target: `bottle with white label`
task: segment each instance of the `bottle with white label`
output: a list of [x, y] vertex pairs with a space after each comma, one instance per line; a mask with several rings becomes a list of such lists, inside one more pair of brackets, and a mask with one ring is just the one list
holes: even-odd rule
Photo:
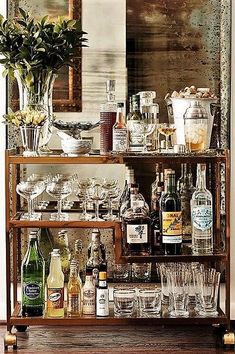
[[96, 316], [99, 317], [108, 317], [109, 315], [109, 291], [107, 285], [107, 273], [105, 272], [99, 272], [99, 284], [96, 290]]
[[117, 112], [116, 121], [113, 127], [113, 151], [116, 152], [125, 152], [127, 151], [128, 143], [128, 134], [126, 125], [124, 117], [124, 103], [120, 102], [121, 103], [117, 103]]
[[149, 215], [149, 208], [144, 198], [140, 192], [139, 194], [138, 184], [131, 184], [130, 191], [130, 198], [128, 202], [129, 204], [124, 213], [122, 218], [123, 250], [124, 255], [128, 256], [141, 255], [146, 256], [151, 254], [151, 238], [150, 225], [151, 221]]
[[192, 252], [194, 255], [198, 255], [213, 254], [213, 209], [212, 204], [213, 204], [211, 192], [206, 188], [206, 164], [197, 164], [197, 176], [196, 189], [192, 196], [191, 203], [191, 210], [192, 232]]
[[86, 275], [85, 283], [83, 287], [83, 304], [82, 309], [83, 315], [95, 315], [95, 300], [96, 290], [93, 277], [92, 272], [88, 273]]
[[64, 275], [62, 271], [61, 261], [59, 249], [53, 249], [51, 254], [50, 271], [47, 280], [47, 316], [56, 318], [60, 317], [64, 317]]

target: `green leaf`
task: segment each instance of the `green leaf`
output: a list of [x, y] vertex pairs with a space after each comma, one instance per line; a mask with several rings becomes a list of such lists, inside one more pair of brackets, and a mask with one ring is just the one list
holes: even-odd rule
[[28, 71], [30, 72], [26, 75], [25, 80], [26, 83], [28, 87], [32, 86], [34, 82], [34, 77], [32, 71]]
[[24, 19], [27, 19], [28, 15], [27, 17], [28, 14], [21, 8], [19, 8], [19, 11], [21, 15]]
[[44, 25], [47, 21], [49, 17], [48, 15], [47, 15], [43, 17], [41, 21], [42, 26], [44, 26]]

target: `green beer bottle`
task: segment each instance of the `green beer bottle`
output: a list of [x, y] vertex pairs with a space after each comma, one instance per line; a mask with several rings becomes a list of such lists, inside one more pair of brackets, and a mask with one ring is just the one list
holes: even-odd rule
[[38, 246], [37, 233], [31, 231], [29, 238], [28, 248], [21, 267], [21, 277], [22, 299], [22, 316], [26, 316], [30, 317], [35, 316], [42, 316], [43, 314], [45, 298], [44, 300], [45, 274], [45, 262]]

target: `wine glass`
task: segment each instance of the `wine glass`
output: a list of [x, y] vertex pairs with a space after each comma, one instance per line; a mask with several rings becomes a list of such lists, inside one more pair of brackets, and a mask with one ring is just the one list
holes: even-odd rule
[[51, 216], [50, 220], [54, 220], [58, 221], [63, 220], [68, 220], [68, 213], [62, 213], [62, 200], [67, 197], [72, 193], [72, 184], [70, 181], [66, 180], [61, 180], [55, 181], [57, 180], [53, 180], [47, 184], [46, 191], [50, 196], [54, 197], [57, 201], [58, 209], [58, 213], [55, 213], [51, 214]]
[[99, 205], [105, 198], [105, 193], [103, 188], [102, 183], [100, 180], [93, 178], [91, 180], [91, 186], [87, 189], [88, 196], [93, 202], [94, 200], [95, 208], [95, 217], [91, 220], [98, 221], [104, 221], [104, 219], [100, 218], [99, 215]]
[[116, 189], [117, 183], [117, 179], [111, 179], [103, 178], [102, 182], [102, 186], [104, 190], [105, 198], [107, 200], [108, 206], [108, 210], [107, 214], [103, 215], [103, 218], [107, 220], [112, 220], [113, 216], [112, 213], [112, 209], [111, 200], [113, 197], [115, 187]]
[[24, 213], [21, 217], [21, 219], [33, 220], [37, 220], [41, 217], [41, 213], [34, 213], [33, 211], [33, 207], [32, 203], [34, 199], [38, 197], [45, 189], [45, 185], [44, 182], [40, 181], [36, 182], [37, 181], [21, 181], [16, 187], [16, 192], [21, 196], [27, 200], [28, 204], [28, 213]]
[[[165, 151], [166, 153], [170, 153], [172, 151], [172, 147], [170, 143], [170, 137], [175, 133], [176, 129], [175, 125], [170, 123], [162, 123], [158, 125], [157, 129], [159, 134], [163, 135], [165, 138]], [[160, 145], [161, 144], [157, 145], [160, 146]]]

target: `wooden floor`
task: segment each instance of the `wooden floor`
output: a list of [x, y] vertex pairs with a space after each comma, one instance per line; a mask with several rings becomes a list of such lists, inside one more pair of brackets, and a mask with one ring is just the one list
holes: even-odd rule
[[[178, 326], [180, 327], [145, 327], [122, 327], [118, 326], [114, 327], [85, 327], [31, 327], [24, 333], [17, 333], [18, 343], [18, 350], [13, 351], [21, 354], [30, 353], [42, 353], [46, 354], [65, 353], [107, 354], [126, 353], [130, 354], [141, 353], [172, 353], [189, 354], [234, 353], [232, 350], [223, 350], [217, 346], [218, 337], [215, 332], [211, 327], [192, 326], [188, 327]], [[3, 339], [6, 329], [3, 325], [0, 329], [1, 340], [0, 353], [4, 353]], [[13, 352], [12, 348], [9, 348], [8, 353]]]

